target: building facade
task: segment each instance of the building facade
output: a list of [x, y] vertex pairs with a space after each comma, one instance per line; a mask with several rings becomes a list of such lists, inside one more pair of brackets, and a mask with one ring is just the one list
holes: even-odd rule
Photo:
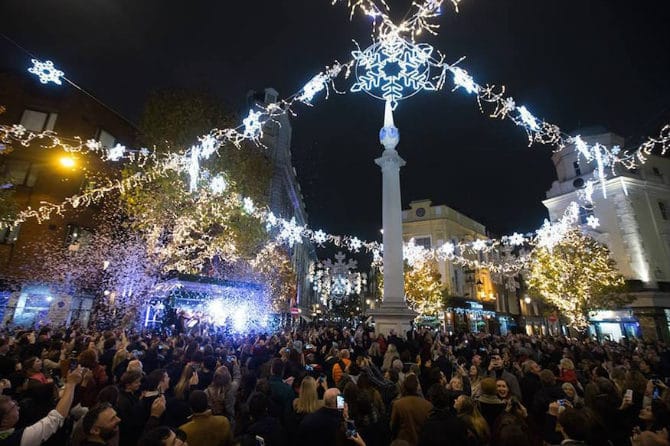
[[[650, 155], [647, 161], [634, 170], [628, 171], [620, 167], [613, 173], [608, 168], [603, 188], [596, 179], [593, 209], [580, 211], [580, 223], [584, 231], [609, 248], [620, 272], [624, 276], [635, 299], [629, 308], [611, 309], [591, 314], [594, 334], [615, 339], [625, 336], [640, 335], [650, 339], [670, 340], [669, 324], [670, 320], [670, 159]], [[557, 177], [543, 202], [547, 208], [552, 221], [559, 219], [571, 201], [578, 201], [578, 195], [588, 180], [593, 178], [595, 166], [578, 159], [578, 151], [569, 146], [554, 154], [552, 159], [556, 168]], [[582, 139], [590, 145], [597, 142], [608, 147], [625, 147], [625, 140], [616, 134], [597, 129], [586, 136], [582, 135]], [[594, 229], [586, 225], [589, 215], [596, 217], [601, 225]]]
[[[307, 225], [308, 218], [302, 193], [292, 161], [291, 145], [292, 137], [292, 126], [286, 113], [272, 120], [267, 121], [263, 126], [263, 136], [261, 142], [265, 146], [273, 168], [272, 178], [270, 183], [269, 198], [269, 208], [277, 216], [290, 220], [294, 218], [296, 223], [301, 226]], [[304, 238], [302, 243], [296, 243], [291, 249], [292, 263], [298, 279], [296, 301], [291, 303], [294, 312], [300, 310], [306, 314], [311, 314], [311, 308], [319, 301], [313, 292], [309, 277], [311, 263], [317, 260], [314, 244]], [[266, 88], [261, 92], [251, 91], [248, 95], [248, 102], [251, 107], [259, 105], [265, 106], [277, 102], [279, 93], [273, 88]]]
[[[94, 291], [69, 289], [65, 281], [60, 284], [37, 282], [31, 273], [33, 265], [43, 261], [42, 252], [45, 246], [59, 247], [65, 251], [74, 245], [84, 243], [95, 228], [94, 216], [98, 209], [93, 206], [71, 209], [61, 215], [53, 213], [50, 219], [40, 223], [35, 219], [29, 219], [17, 226], [0, 231], [0, 308], [4, 309], [3, 322], [12, 321], [25, 325], [50, 321], [54, 326], [76, 318], [86, 323], [91, 311]], [[62, 140], [72, 143], [75, 136], [99, 141], [106, 147], [113, 147], [117, 142], [131, 147], [136, 136], [136, 128], [125, 119], [68, 84], [54, 88], [42, 84], [33, 76], [6, 72], [0, 74], [0, 104], [6, 108], [0, 116], [0, 123], [7, 125], [20, 124], [31, 132], [55, 131]], [[46, 141], [38, 140], [26, 147], [13, 143], [6, 144], [9, 153], [0, 157], [0, 170], [9, 192], [13, 192], [11, 200], [16, 209], [38, 208], [42, 203], [62, 203], [65, 198], [80, 192], [87, 186], [85, 172], [110, 170], [96, 157], [67, 153], [57, 147], [43, 147]]]
[[[458, 265], [448, 261], [439, 261], [438, 267], [447, 299], [447, 310], [443, 316], [445, 328], [449, 331], [488, 331], [502, 333], [520, 330], [518, 317], [521, 313], [519, 282], [514, 278], [500, 277], [483, 268], [475, 269]], [[447, 242], [457, 243], [489, 238], [484, 225], [445, 205], [433, 205], [429, 199], [410, 202], [410, 209], [403, 211], [403, 238], [406, 243], [413, 239], [415, 244], [430, 249], [435, 249]], [[486, 260], [486, 254], [481, 254], [480, 262]]]

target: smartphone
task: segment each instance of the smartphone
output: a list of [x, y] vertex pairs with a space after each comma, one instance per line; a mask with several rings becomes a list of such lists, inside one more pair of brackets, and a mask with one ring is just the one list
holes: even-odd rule
[[312, 371], [314, 370], [313, 366], [312, 366], [308, 364], [309, 365], [305, 365], [305, 370], [308, 371]]
[[236, 356], [232, 355], [228, 355], [230, 356], [227, 356], [227, 362], [234, 362], [236, 360]]
[[291, 353], [291, 349], [290, 348], [286, 348], [285, 351], [288, 355], [289, 354]]
[[70, 371], [71, 371], [75, 370], [78, 366], [78, 360], [74, 358], [70, 359], [70, 366], [69, 364]]
[[660, 398], [661, 394], [660, 389], [658, 386], [654, 385], [652, 397], [653, 400], [656, 400]]
[[356, 429], [354, 420], [346, 420], [346, 437], [348, 438], [352, 438], [356, 436], [357, 435], [357, 431]]
[[633, 393], [632, 389], [627, 389], [624, 395], [625, 398], [631, 400], [631, 402], [633, 397]]
[[342, 395], [338, 395], [337, 398], [337, 409], [342, 410], [344, 409], [345, 401], [343, 396]]

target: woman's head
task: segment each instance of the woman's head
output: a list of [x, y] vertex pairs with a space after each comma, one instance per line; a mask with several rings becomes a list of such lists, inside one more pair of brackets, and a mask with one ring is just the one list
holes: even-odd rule
[[40, 372], [42, 369], [42, 361], [38, 357], [34, 356], [27, 359], [23, 362], [22, 366], [26, 373], [29, 374]]
[[504, 379], [498, 379], [496, 382], [496, 392], [498, 397], [502, 399], [507, 399], [510, 395], [509, 387], [507, 383]]
[[305, 376], [300, 385], [299, 396], [296, 402], [296, 412], [305, 414], [315, 412], [320, 406], [317, 391], [317, 385], [315, 379], [310, 376]]
[[475, 407], [473, 400], [469, 397], [465, 395], [459, 395], [454, 402], [454, 407], [458, 414], [472, 415], [474, 411]]
[[574, 387], [571, 383], [563, 383], [561, 387], [568, 399], [572, 400], [574, 399], [576, 395], [576, 391]]
[[91, 349], [86, 349], [79, 354], [78, 359], [79, 363], [81, 366], [92, 370], [96, 368], [98, 364], [98, 359], [96, 350]]
[[226, 387], [232, 382], [232, 378], [228, 369], [226, 366], [219, 366], [216, 370], [212, 382], [213, 385], [219, 387]]
[[562, 358], [559, 364], [561, 369], [568, 370], [573, 370], [575, 369], [574, 364], [572, 360], [568, 358]]
[[479, 370], [476, 365], [471, 365], [469, 369], [469, 373], [468, 373], [470, 380], [474, 380], [478, 378], [479, 376]]

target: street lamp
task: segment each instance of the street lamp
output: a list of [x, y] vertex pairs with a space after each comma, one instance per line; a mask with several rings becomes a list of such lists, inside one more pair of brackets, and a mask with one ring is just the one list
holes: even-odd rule
[[528, 296], [527, 295], [524, 299], [524, 301], [527, 305], [531, 303], [531, 298]]
[[68, 169], [73, 169], [76, 165], [76, 158], [71, 155], [65, 155], [61, 156], [58, 161], [61, 166]]

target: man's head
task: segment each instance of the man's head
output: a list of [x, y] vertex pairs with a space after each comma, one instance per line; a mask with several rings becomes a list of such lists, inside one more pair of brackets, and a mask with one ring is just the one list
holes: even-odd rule
[[411, 373], [406, 376], [406, 377], [402, 385], [402, 396], [415, 396], [418, 394], [419, 384], [418, 378], [415, 374]]
[[17, 402], [8, 396], [2, 395], [0, 398], [0, 430], [4, 430], [12, 428], [16, 425], [19, 419], [19, 406]]
[[557, 421], [558, 428], [562, 433], [565, 439], [569, 439], [586, 442], [589, 432], [589, 420], [582, 409], [567, 408], [559, 413]]
[[113, 407], [108, 403], [100, 403], [89, 409], [82, 421], [84, 432], [89, 439], [97, 439], [108, 440], [114, 437], [118, 431], [118, 426], [121, 421]]
[[190, 393], [189, 398], [189, 405], [194, 414], [200, 414], [206, 412], [209, 408], [207, 397], [207, 394], [203, 391], [199, 390], [195, 390]]
[[477, 354], [475, 354], [472, 358], [472, 365], [474, 365], [478, 367], [481, 366], [482, 360], [481, 356]]
[[325, 407], [332, 409], [337, 409], [337, 398], [340, 394], [339, 389], [335, 388], [330, 388], [325, 391], [324, 396], [324, 403]]
[[120, 382], [121, 389], [126, 391], [135, 392], [140, 388], [142, 376], [143, 376], [141, 372], [134, 370], [125, 372], [121, 377]]
[[524, 374], [527, 374], [532, 373], [537, 375], [542, 370], [538, 363], [532, 360], [528, 360], [523, 363], [523, 370]]
[[488, 377], [481, 380], [480, 385], [481, 392], [483, 395], [494, 396], [497, 394], [497, 390], [496, 379]]
[[167, 426], [160, 426], [144, 434], [137, 445], [142, 446], [181, 446], [186, 445], [186, 437], [183, 431], [178, 431], [176, 432]]
[[165, 392], [169, 387], [170, 378], [165, 369], [156, 369], [149, 374], [146, 379], [146, 390], [153, 391]]
[[348, 349], [342, 349], [341, 351], [340, 349], [339, 355], [340, 359], [349, 359], [350, 357], [350, 353]]
[[490, 360], [490, 364], [492, 368], [498, 370], [503, 368], [503, 363], [502, 359], [500, 355], [496, 353], [495, 353], [491, 355]]
[[142, 362], [138, 359], [134, 359], [130, 361], [129, 360], [126, 371], [139, 371], [141, 374], [143, 371], [143, 366]]
[[279, 358], [275, 358], [272, 360], [271, 367], [271, 374], [274, 376], [282, 377], [284, 372], [284, 362]]
[[539, 373], [539, 375], [540, 381], [543, 386], [548, 387], [554, 386], [556, 383], [556, 378], [554, 374], [551, 370], [545, 369]]

